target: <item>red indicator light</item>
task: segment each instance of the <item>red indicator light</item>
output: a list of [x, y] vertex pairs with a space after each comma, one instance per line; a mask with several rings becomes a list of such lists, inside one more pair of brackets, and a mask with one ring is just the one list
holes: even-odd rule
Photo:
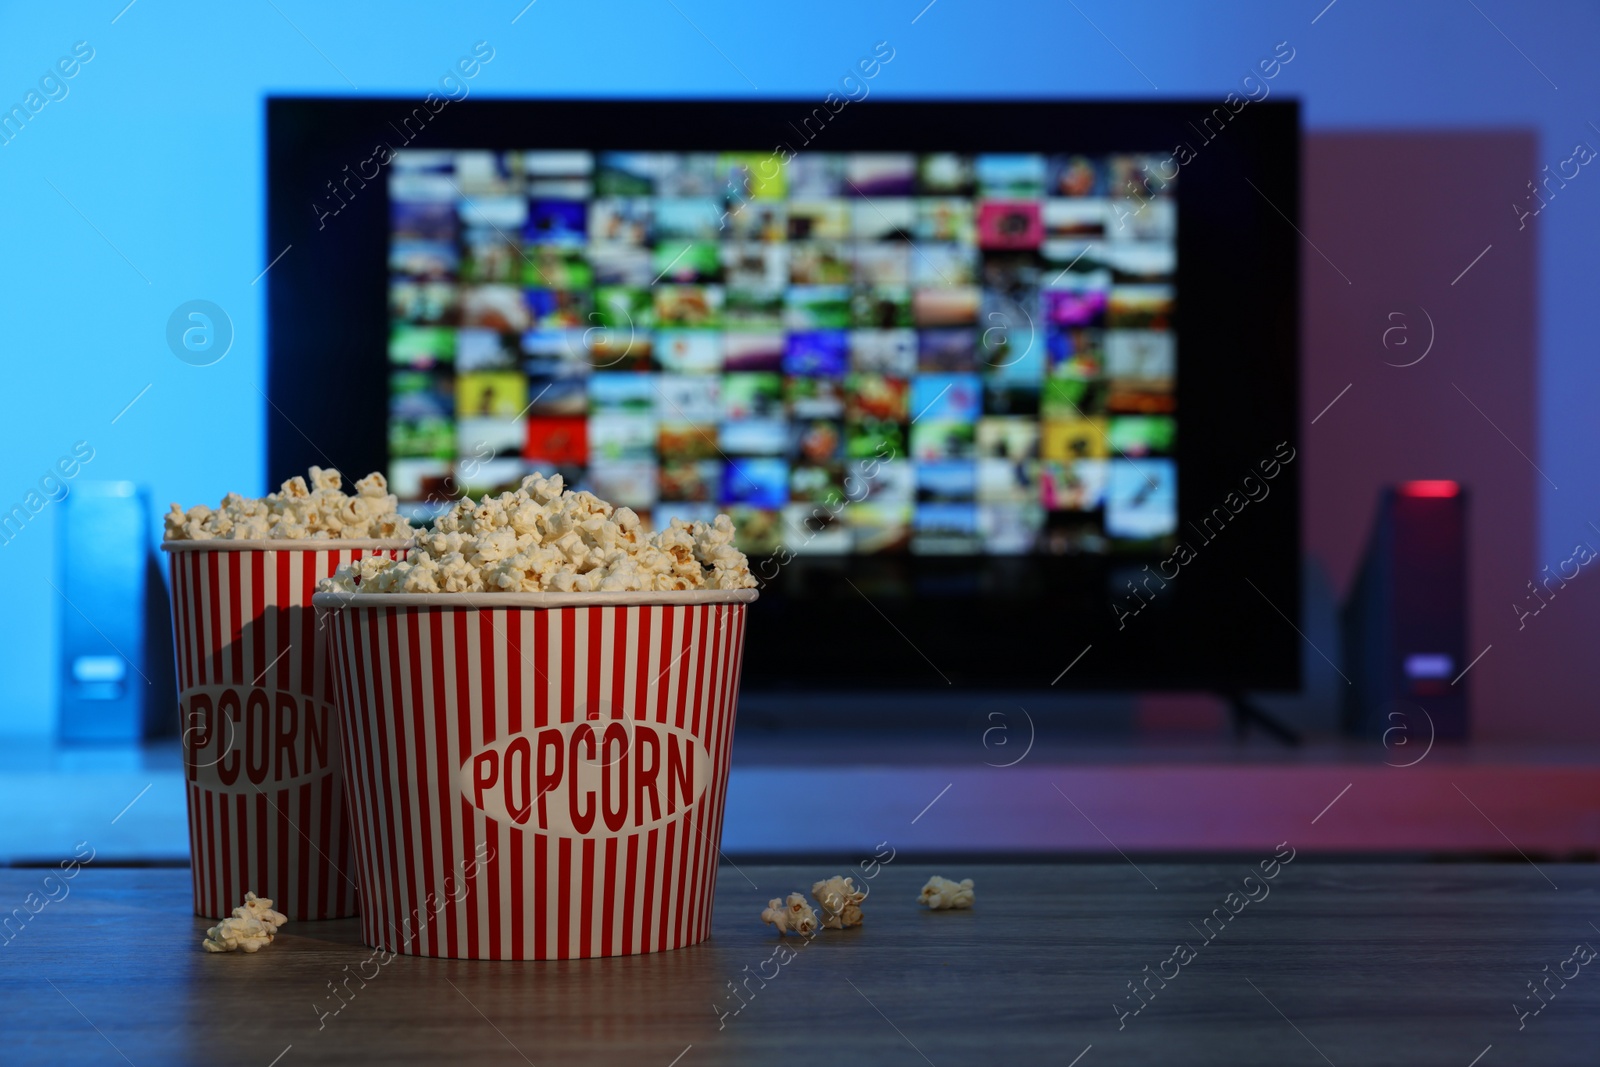
[[1443, 498], [1454, 497], [1460, 494], [1460, 488], [1457, 482], [1449, 480], [1420, 480], [1402, 483], [1399, 487], [1399, 492], [1403, 495], [1411, 497]]

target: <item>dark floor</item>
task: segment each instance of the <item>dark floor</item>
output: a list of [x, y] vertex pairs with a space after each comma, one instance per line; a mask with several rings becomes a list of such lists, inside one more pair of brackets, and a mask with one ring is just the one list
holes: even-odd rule
[[[767, 898], [804, 888], [833, 868], [722, 867], [712, 941], [675, 952], [600, 960], [515, 964], [399, 958], [380, 966], [359, 942], [357, 920], [293, 924], [258, 954], [210, 955], [198, 947], [205, 922], [190, 916], [187, 872], [86, 869], [8, 937], [0, 980], [0, 1024], [6, 1064], [237, 1064], [260, 1067], [323, 1063], [462, 1064], [862, 1064], [1253, 1065], [1593, 1065], [1600, 1036], [1600, 976], [1573, 946], [1600, 943], [1600, 867], [1347, 865], [1297, 854], [1269, 879], [1244, 880], [1293, 844], [1240, 864], [934, 865], [897, 861], [877, 870], [863, 927], [788, 943], [794, 958], [774, 963], [776, 937], [757, 918]], [[930, 914], [914, 898], [930, 873], [977, 880], [975, 910]], [[0, 871], [0, 900], [11, 908], [45, 887], [39, 871]]]

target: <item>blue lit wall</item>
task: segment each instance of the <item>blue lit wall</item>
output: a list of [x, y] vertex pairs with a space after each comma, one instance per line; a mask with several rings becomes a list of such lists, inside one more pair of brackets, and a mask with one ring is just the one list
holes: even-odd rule
[[[355, 4], [244, 0], [224, 5], [167, 0], [99, 0], [95, 4], [0, 6], [0, 112], [34, 98], [39, 109], [19, 132], [0, 134], [0, 320], [5, 321], [0, 511], [11, 509], [81, 440], [95, 453], [77, 477], [138, 479], [158, 501], [213, 502], [226, 490], [263, 491], [262, 270], [276, 250], [263, 248], [262, 98], [267, 92], [421, 94], [479, 39], [497, 53], [473, 85], [473, 94], [821, 96], [878, 41], [889, 41], [896, 57], [873, 84], [874, 95], [1221, 96], [1281, 40], [1297, 49], [1274, 91], [1303, 98], [1309, 127], [1526, 126], [1541, 131], [1541, 160], [1559, 161], [1600, 116], [1600, 70], [1592, 58], [1600, 9], [1575, 1], [1526, 6], [1495, 0], [1376, 4], [1368, 0], [1205, 3], [1018, 2], [831, 0], [785, 5], [669, 0]], [[1600, 178], [1572, 190], [1540, 228], [1541, 434], [1534, 457], [1560, 490], [1543, 487], [1540, 558], [1561, 558], [1565, 531], [1583, 526], [1600, 483], [1600, 422], [1590, 411], [1600, 373], [1587, 313], [1599, 264]], [[69, 609], [46, 581], [55, 566], [52, 504], [1, 548], [0, 733], [46, 733], [53, 718], [56, 614]], [[195, 367], [175, 359], [163, 337], [171, 311], [197, 297], [223, 306], [237, 331], [231, 352], [215, 366]], [[82, 40], [94, 53], [70, 78], [39, 83]]]

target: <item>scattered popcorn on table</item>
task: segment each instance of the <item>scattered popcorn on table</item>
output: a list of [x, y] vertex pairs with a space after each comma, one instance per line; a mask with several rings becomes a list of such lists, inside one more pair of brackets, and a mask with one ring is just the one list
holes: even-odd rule
[[566, 491], [560, 474], [546, 478], [537, 474], [525, 478], [518, 490], [474, 501], [463, 499], [437, 520], [432, 530], [418, 533], [417, 545], [404, 560], [370, 557], [342, 567], [320, 586], [323, 591], [386, 593], [665, 591], [754, 588], [746, 556], [733, 545], [734, 529], [730, 517], [720, 514], [713, 523], [673, 521], [670, 526], [647, 535], [633, 510], [612, 505], [585, 491]]
[[283, 483], [279, 491], [257, 500], [229, 492], [215, 510], [200, 504], [184, 511], [175, 502], [164, 518], [164, 540], [193, 540], [409, 539], [414, 531], [407, 520], [397, 513], [398, 498], [389, 491], [383, 474], [375, 472], [356, 482], [354, 496], [344, 493], [339, 471], [310, 467], [310, 486], [298, 476]]
[[971, 908], [974, 903], [974, 883], [972, 879], [964, 879], [958, 883], [936, 875], [930, 878], [919, 894], [919, 902], [934, 910]]
[[863, 917], [859, 906], [867, 897], [868, 893], [866, 889], [857, 890], [851, 877], [837, 876], [816, 882], [810, 892], [823, 908], [822, 927], [840, 929], [861, 925]]
[[274, 900], [258, 897], [254, 892], [247, 892], [244, 903], [233, 910], [232, 915], [208, 930], [202, 947], [209, 952], [243, 951], [252, 953], [271, 943], [278, 929], [288, 921], [285, 915], [273, 909]]
[[776, 898], [770, 900], [767, 908], [762, 911], [761, 918], [765, 923], [775, 926], [781, 936], [791, 932], [801, 936], [809, 936], [815, 931], [817, 920], [815, 912], [800, 893], [790, 893], [786, 903]]

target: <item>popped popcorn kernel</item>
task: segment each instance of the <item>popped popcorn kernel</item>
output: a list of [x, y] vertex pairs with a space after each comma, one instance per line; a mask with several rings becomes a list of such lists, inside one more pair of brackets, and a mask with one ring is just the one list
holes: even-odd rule
[[274, 909], [274, 899], [258, 897], [253, 891], [247, 891], [242, 905], [234, 909], [233, 916], [240, 918], [252, 918], [271, 926], [274, 931], [288, 922], [287, 916]]
[[790, 893], [785, 901], [773, 897], [761, 914], [762, 921], [777, 928], [780, 937], [792, 933], [800, 936], [810, 936], [816, 930], [817, 918], [815, 912], [800, 893]]
[[841, 929], [861, 925], [863, 916], [859, 906], [868, 897], [868, 890], [855, 888], [852, 877], [842, 876], [834, 877], [814, 883], [811, 890], [812, 897], [823, 907], [822, 926], [831, 929]]
[[[357, 492], [361, 497], [382, 499], [388, 496], [388, 487], [386, 477], [380, 472], [373, 472], [358, 480], [355, 486]], [[338, 471], [333, 474], [337, 477]]]
[[[342, 567], [321, 585], [322, 591], [367, 592], [608, 592], [729, 590], [755, 587], [746, 556], [735, 547], [733, 521], [724, 514], [711, 523], [675, 521], [647, 536], [637, 513], [626, 507], [616, 507], [586, 491], [568, 491], [561, 476], [532, 474], [514, 492], [459, 501], [428, 530], [418, 532], [415, 547], [404, 562], [364, 560]], [[366, 501], [385, 486], [379, 474], [357, 483], [358, 494], [326, 519], [349, 531], [353, 523], [372, 522]], [[177, 515], [167, 517], [169, 528], [182, 519]], [[287, 530], [282, 536], [303, 536]]]
[[208, 952], [223, 952], [242, 951], [252, 954], [271, 942], [275, 934], [275, 930], [256, 919], [230, 917], [222, 920], [218, 925], [208, 929], [201, 946]]
[[400, 540], [411, 538], [415, 532], [398, 510], [398, 497], [389, 493], [384, 475], [374, 472], [356, 483], [356, 495], [346, 495], [340, 471], [312, 466], [308, 479], [297, 476], [283, 482], [280, 491], [255, 499], [228, 492], [216, 511], [201, 504], [184, 510], [174, 503], [163, 518], [164, 540], [240, 540], [367, 539]]
[[957, 882], [935, 875], [927, 883], [920, 892], [918, 901], [933, 910], [972, 908], [974, 901], [974, 882], [970, 878]]
[[342, 487], [342, 475], [335, 469], [325, 470], [314, 465], [309, 471], [311, 487], [317, 491], [339, 491]]
[[287, 917], [273, 908], [274, 900], [259, 897], [253, 892], [247, 892], [244, 903], [234, 909], [231, 915], [207, 930], [202, 946], [208, 952], [222, 952], [241, 951], [253, 953], [272, 942], [279, 928], [287, 922]]

